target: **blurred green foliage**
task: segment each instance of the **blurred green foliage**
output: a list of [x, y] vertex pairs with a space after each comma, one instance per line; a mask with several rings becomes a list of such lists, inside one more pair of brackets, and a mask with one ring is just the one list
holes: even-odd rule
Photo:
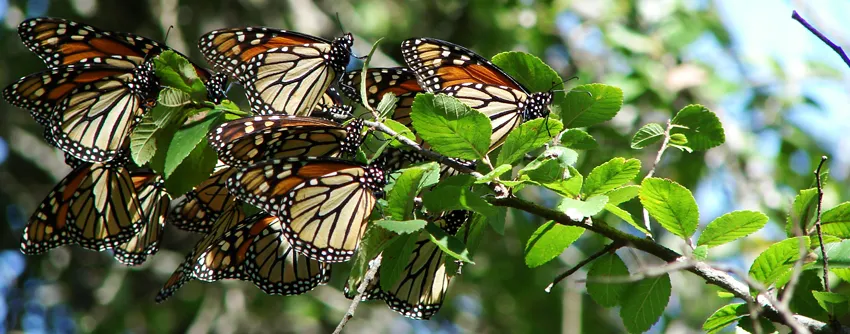
[[[74, 0], [70, 1], [14, 1], [9, 3], [0, 35], [0, 79], [5, 84], [43, 68], [41, 61], [22, 46], [13, 28], [25, 17], [48, 15], [77, 20], [109, 30], [126, 31], [162, 40], [172, 24], [166, 43], [200, 61], [195, 43], [201, 34], [217, 28], [256, 25], [284, 28], [328, 37], [340, 34], [343, 28], [356, 34], [355, 53], [366, 54], [374, 41], [383, 38], [371, 66], [389, 66], [401, 63], [399, 44], [406, 38], [425, 36], [448, 40], [469, 47], [487, 58], [502, 51], [521, 50], [538, 56], [567, 80], [565, 87], [598, 82], [622, 88], [625, 107], [613, 120], [586, 129], [604, 149], [582, 152], [575, 166], [582, 175], [615, 156], [641, 159], [643, 175], [653, 165], [654, 149], [632, 150], [631, 137], [644, 123], [663, 122], [688, 104], [701, 103], [718, 113], [727, 131], [727, 144], [706, 152], [687, 153], [669, 149], [655, 175], [670, 178], [693, 190], [710, 176], [722, 180], [727, 203], [738, 204], [727, 209], [757, 209], [768, 213], [775, 234], [766, 232], [712, 251], [711, 257], [747, 268], [758, 253], [784, 234], [785, 218], [796, 190], [812, 186], [811, 170], [827, 149], [786, 118], [790, 108], [818, 103], [788, 88], [782, 67], [774, 66], [773, 81], [754, 83], [745, 78], [745, 63], [732, 44], [729, 32], [711, 2], [667, 1], [648, 6], [649, 1], [617, 0], [607, 2], [556, 0], [547, 1], [471, 0], [388, 1], [384, 0], [338, 1], [215, 1], [181, 0], [139, 2], [127, 1]], [[5, 292], [8, 311], [4, 326], [20, 330], [41, 318], [51, 331], [64, 329], [55, 314], [68, 314], [78, 332], [331, 332], [349, 305], [341, 292], [349, 265], [335, 265], [333, 282], [305, 295], [288, 297], [266, 296], [249, 283], [231, 281], [208, 284], [194, 282], [182, 288], [173, 299], [157, 306], [152, 298], [194, 242], [195, 236], [168, 227], [160, 253], [139, 268], [123, 267], [107, 255], [66, 247], [38, 256], [25, 257], [25, 270]], [[364, 303], [346, 329], [351, 332], [409, 332], [414, 331], [616, 333], [626, 330], [615, 309], [604, 309], [591, 300], [582, 284], [566, 281], [547, 294], [543, 290], [555, 276], [608, 242], [596, 236], [582, 238], [552, 262], [530, 270], [523, 260], [526, 242], [543, 221], [520, 212], [509, 211], [504, 237], [486, 229], [475, 255], [475, 265], [463, 265], [463, 275], [453, 280], [444, 308], [429, 322], [407, 320], [388, 310], [382, 302]], [[9, 156], [0, 166], [0, 248], [16, 252], [23, 223], [55, 182], [67, 173], [60, 154], [43, 143], [39, 128], [26, 113], [4, 103], [0, 105], [0, 136], [9, 146]], [[699, 332], [706, 318], [729, 301], [716, 296], [716, 290], [691, 274], [672, 274], [672, 301], [657, 329], [685, 328]], [[707, 40], [738, 67], [718, 70], [710, 59], [688, 56], [687, 50], [698, 40]], [[720, 106], [725, 97], [746, 91], [746, 119], [733, 122]], [[758, 141], [766, 131], [781, 135], [776, 155], [761, 153]], [[554, 208], [556, 198], [545, 191], [528, 188], [523, 197]], [[827, 202], [848, 197], [848, 190], [836, 181], [827, 186]], [[812, 64], [811, 77], [829, 79], [836, 77], [825, 64]], [[631, 265], [655, 261], [640, 254], [622, 253], [623, 260]], [[639, 205], [635, 199], [620, 206], [639, 218]], [[228, 95], [243, 106], [240, 89], [233, 88]], [[737, 72], [744, 79], [734, 80], [719, 74], [724, 71]], [[663, 244], [675, 238], [653, 229]], [[608, 213], [601, 218], [609, 223], [623, 221]], [[640, 231], [621, 222], [622, 228], [639, 235]], [[847, 292], [846, 282], [832, 291]], [[702, 225], [717, 217], [701, 217]], [[808, 166], [796, 166], [794, 161], [808, 162]], [[26, 318], [34, 312], [42, 317]]]

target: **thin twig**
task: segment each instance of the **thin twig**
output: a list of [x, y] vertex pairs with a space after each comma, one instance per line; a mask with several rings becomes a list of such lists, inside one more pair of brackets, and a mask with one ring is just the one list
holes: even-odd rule
[[[798, 257], [794, 264], [793, 269], [788, 282], [783, 289], [780, 301], [782, 303], [782, 307], [789, 307], [792, 297], [800, 276], [802, 273], [802, 269], [804, 261], [808, 252], [808, 248], [804, 238], [799, 238], [799, 243], [798, 248], [799, 252]], [[794, 225], [799, 225], [795, 220]], [[766, 295], [769, 292], [765, 291]]]
[[557, 284], [580, 269], [596, 259], [619, 248], [623, 246], [623, 244], [615, 241], [608, 245], [604, 248], [596, 253], [593, 254], [589, 257], [576, 265], [558, 276], [544, 289], [545, 292], [550, 293], [552, 288]]
[[694, 267], [697, 262], [693, 260], [683, 259], [683, 261], [672, 262], [664, 265], [656, 266], [650, 266], [645, 268], [641, 271], [632, 275], [624, 276], [596, 277], [576, 280], [577, 282], [582, 283], [592, 282], [612, 284], [630, 283], [640, 281], [647, 278], [657, 277], [674, 272], [690, 269]]
[[352, 319], [359, 304], [362, 300], [365, 293], [369, 285], [376, 275], [382, 260], [382, 254], [378, 254], [369, 264], [369, 268], [364, 276], [363, 280], [358, 287], [356, 296], [355, 296], [350, 305], [348, 310], [334, 331], [333, 334], [339, 334], [343, 329], [349, 320]]
[[803, 18], [802, 18], [795, 9], [792, 13], [792, 18], [797, 21], [817, 37], [839, 55], [846, 65], [850, 66], [850, 59], [841, 47], [837, 45], [810, 24]]
[[[750, 277], [748, 273], [741, 272], [736, 268], [728, 267], [721, 265], [714, 265], [713, 268], [722, 271], [734, 274], [742, 279], [746, 283], [749, 288], [758, 292], [758, 296], [764, 298], [764, 304], [756, 298], [756, 301], [767, 310], [772, 310], [777, 313], [783, 319], [782, 323], [792, 328], [795, 333], [811, 333], [808, 327], [803, 325], [800, 320], [804, 318], [794, 314], [787, 305], [777, 300], [768, 290], [764, 285]], [[819, 327], [816, 332], [832, 332], [827, 324], [826, 327]], [[750, 301], [751, 297], [748, 292], [747, 298], [743, 299]]]
[[[661, 160], [664, 153], [669, 146], [670, 137], [670, 133], [672, 128], [672, 122], [668, 119], [666, 128], [664, 133], [664, 137], [661, 146], [658, 151], [652, 166], [649, 172], [643, 179], [652, 178]], [[650, 223], [648, 210], [644, 207], [643, 212], [644, 227], [645, 227], [647, 231], [651, 231], [650, 228]], [[651, 234], [649, 238], [652, 238]]]
[[818, 200], [817, 203], [817, 214], [815, 224], [821, 252], [823, 257], [823, 271], [824, 287], [826, 292], [830, 292], [829, 275], [828, 256], [825, 248], [821, 226], [821, 217], [823, 198], [823, 186], [821, 180], [821, 169], [828, 157], [823, 155], [819, 164], [815, 172], [817, 187]]

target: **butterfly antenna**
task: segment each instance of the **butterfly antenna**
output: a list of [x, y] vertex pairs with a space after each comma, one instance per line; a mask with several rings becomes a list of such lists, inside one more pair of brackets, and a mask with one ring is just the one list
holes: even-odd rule
[[335, 20], [337, 24], [337, 25], [343, 34], [347, 32], [345, 29], [340, 17], [339, 12], [336, 12], [335, 15]]

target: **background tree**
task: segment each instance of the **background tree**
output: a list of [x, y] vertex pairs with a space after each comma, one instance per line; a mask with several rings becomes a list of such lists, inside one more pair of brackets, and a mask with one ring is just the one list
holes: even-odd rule
[[[464, 45], [487, 57], [503, 51], [522, 50], [538, 56], [565, 78], [578, 76], [566, 86], [598, 82], [623, 88], [624, 107], [613, 120], [587, 129], [602, 149], [581, 154], [574, 168], [584, 174], [615, 156], [640, 158], [642, 178], [653, 165], [657, 147], [638, 151], [629, 147], [632, 136], [644, 123], [664, 123], [687, 104], [700, 103], [718, 114], [726, 133], [726, 144], [711, 150], [689, 153], [668, 149], [655, 170], [656, 176], [669, 178], [694, 191], [702, 225], [731, 210], [758, 210], [770, 214], [766, 228], [742, 241], [711, 250], [709, 259], [745, 270], [767, 246], [785, 237], [786, 219], [798, 190], [813, 186], [812, 173], [824, 153], [831, 157], [825, 192], [825, 209], [848, 198], [844, 184], [848, 169], [840, 105], [845, 104], [847, 69], [834, 54], [790, 18], [790, 8], [779, 4], [735, 5], [730, 2], [641, 1], [595, 2], [573, 1], [432, 1], [405, 3], [378, 1], [328, 1], [244, 2], [164, 1], [129, 3], [94, 1], [24, 1], [4, 4], [5, 27], [0, 36], [5, 51], [0, 56], [0, 75], [6, 83], [43, 68], [39, 60], [22, 46], [13, 28], [26, 17], [49, 15], [81, 21], [111, 30], [128, 31], [162, 40], [169, 25], [168, 44], [200, 60], [195, 44], [200, 34], [221, 27], [265, 25], [327, 36], [340, 34], [334, 16], [338, 13], [343, 27], [356, 35], [355, 53], [365, 55], [373, 41], [383, 37], [372, 66], [390, 66], [400, 63], [399, 42], [414, 36], [436, 37]], [[350, 304], [340, 293], [346, 275], [336, 275], [331, 284], [305, 295], [289, 297], [266, 296], [247, 282], [190, 283], [170, 302], [156, 305], [153, 296], [190, 247], [194, 236], [169, 228], [160, 254], [139, 268], [123, 267], [106, 255], [67, 247], [39, 256], [24, 257], [16, 250], [24, 222], [54, 183], [68, 172], [60, 155], [40, 139], [40, 130], [25, 112], [4, 103], [0, 115], [0, 220], [0, 274], [0, 313], [5, 315], [4, 327], [24, 330], [87, 331], [256, 331], [280, 330], [329, 332]], [[607, 239], [588, 233], [552, 262], [530, 270], [525, 263], [524, 246], [543, 220], [512, 209], [507, 217], [505, 237], [486, 230], [472, 266], [464, 266], [464, 274], [453, 281], [447, 301], [435, 320], [424, 322], [405, 320], [379, 303], [364, 303], [347, 329], [351, 331], [408, 331], [412, 330], [618, 332], [626, 330], [616, 310], [597, 306], [577, 280], [587, 274], [584, 268], [547, 294], [542, 290], [558, 275], [610, 243]], [[701, 329], [706, 318], [730, 299], [717, 296], [717, 288], [688, 272], [672, 272], [672, 298], [656, 329]], [[840, 12], [847, 5], [825, 2], [795, 7], [830, 31], [830, 14]], [[618, 253], [630, 268], [656, 267], [662, 264], [656, 257], [621, 249]], [[684, 251], [679, 238], [652, 224], [656, 240], [676, 251]], [[522, 196], [547, 207], [555, 207], [555, 197], [529, 187]], [[847, 292], [846, 275], [836, 270], [833, 291]], [[622, 205], [636, 217], [642, 217], [639, 200]], [[601, 221], [621, 222], [617, 216], [601, 214]], [[817, 278], [803, 276], [799, 284], [817, 284]], [[755, 18], [741, 15], [756, 9], [765, 15]], [[622, 222], [621, 228], [640, 236], [640, 232]], [[770, 48], [763, 45], [791, 44], [796, 47]], [[806, 304], [790, 306], [801, 313]], [[840, 33], [830, 34], [843, 46]], [[229, 96], [242, 96], [235, 87]], [[759, 54], [758, 46], [773, 52]]]

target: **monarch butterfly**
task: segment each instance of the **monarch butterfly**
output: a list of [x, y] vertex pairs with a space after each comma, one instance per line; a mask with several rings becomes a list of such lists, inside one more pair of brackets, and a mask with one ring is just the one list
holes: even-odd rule
[[[200, 239], [191, 253], [187, 255], [186, 259], [174, 272], [164, 286], [159, 292], [156, 297], [156, 301], [159, 303], [164, 301], [176, 292], [179, 288], [190, 280], [198, 277], [195, 273], [196, 263], [202, 253], [208, 249], [214, 242], [246, 217], [242, 209], [242, 204], [236, 201], [232, 205], [228, 206], [226, 210], [221, 213], [214, 222], [209, 224], [209, 232]], [[237, 274], [231, 274], [230, 276], [224, 277], [229, 272], [218, 272], [225, 278], [238, 278]]]
[[246, 166], [263, 160], [302, 156], [325, 157], [336, 157], [342, 155], [354, 156], [362, 141], [362, 121], [357, 118], [344, 127], [337, 123], [316, 118], [282, 115], [266, 115], [245, 119], [237, 119], [220, 125], [208, 134], [208, 141], [216, 150], [221, 161], [231, 166]]
[[[361, 101], [360, 87], [362, 70], [357, 70], [349, 72], [340, 79], [340, 89], [349, 98], [362, 104], [367, 104], [375, 109], [383, 96], [388, 93], [394, 94], [399, 100], [390, 119], [397, 121], [413, 130], [411, 126], [410, 113], [414, 98], [417, 93], [425, 91], [419, 85], [413, 72], [406, 68], [400, 67], [393, 68], [371, 68], [367, 69], [366, 91], [367, 102]], [[421, 139], [417, 140], [421, 144]]]
[[[415, 319], [430, 319], [432, 315], [438, 311], [442, 304], [451, 276], [446, 270], [445, 263], [447, 259], [445, 254], [435, 243], [431, 242], [427, 232], [421, 231], [412, 252], [408, 255], [408, 263], [397, 282], [388, 290], [382, 290], [379, 276], [372, 280], [364, 295], [364, 300], [383, 299], [391, 309], [407, 317]], [[469, 219], [470, 215], [469, 211], [458, 210], [447, 213], [434, 222], [447, 233], [454, 235], [463, 224]], [[349, 298], [354, 298], [356, 294], [347, 284], [345, 288], [345, 295]]]
[[140, 170], [129, 173], [141, 206], [141, 211], [146, 221], [137, 234], [120, 246], [114, 249], [114, 257], [120, 262], [127, 265], [138, 265], [144, 262], [148, 256], [153, 255], [158, 251], [158, 244], [162, 234], [171, 198], [164, 189], [164, 181], [162, 177], [149, 170]]
[[336, 121], [350, 119], [353, 113], [353, 108], [343, 104], [342, 98], [334, 87], [330, 87], [325, 93], [316, 105], [310, 115], [313, 117], [318, 117]]
[[145, 220], [132, 178], [121, 161], [106, 163], [86, 163], [75, 169], [56, 185], [39, 206], [31, 217], [24, 231], [20, 248], [23, 253], [29, 255], [42, 253], [56, 247], [68, 244], [78, 244], [84, 248], [99, 251], [120, 246], [137, 234]]
[[233, 206], [237, 205], [235, 197], [231, 195], [225, 185], [225, 180], [236, 172], [235, 168], [225, 165], [220, 160], [211, 176], [184, 195], [183, 199], [173, 208], [168, 217], [168, 222], [176, 227], [188, 231], [202, 233], [210, 233], [213, 223], [217, 221], [222, 212], [229, 211]]
[[351, 258], [367, 225], [367, 220], [379, 197], [383, 197], [383, 188], [386, 182], [385, 175], [379, 163], [368, 166], [336, 159], [307, 157], [269, 160], [241, 169], [226, 181], [227, 186], [235, 196], [281, 219], [286, 237], [296, 250], [311, 258], [324, 262], [344, 262]]
[[[171, 50], [188, 59], [188, 57], [177, 52], [165, 45], [145, 37], [129, 33], [105, 31], [96, 27], [60, 18], [41, 17], [24, 20], [18, 27], [18, 33], [25, 46], [40, 57], [49, 68], [57, 68], [89, 59], [113, 56], [123, 56], [128, 61], [123, 65], [131, 68], [143, 64], [146, 60], [166, 50]], [[228, 76], [218, 73], [214, 74], [208, 70], [196, 64], [192, 63], [198, 77], [205, 83], [208, 93], [209, 100], [219, 104], [225, 95], [224, 90]]]
[[119, 55], [101, 58], [85, 59], [78, 63], [49, 70], [24, 77], [4, 90], [3, 95], [11, 104], [30, 110], [36, 120], [48, 126], [48, 137], [52, 143], [76, 158], [89, 162], [105, 162], [114, 159], [137, 119], [155, 98], [159, 86], [157, 82], [152, 64], [148, 62], [134, 68], [115, 66], [127, 60]]
[[199, 42], [199, 48], [206, 58], [218, 68], [230, 73], [245, 88], [252, 110], [260, 114], [270, 114], [279, 113], [303, 116], [308, 116], [330, 86], [344, 70], [349, 61], [353, 39], [350, 33], [331, 41], [300, 33], [263, 27], [246, 27], [225, 29], [213, 31], [202, 36]]
[[500, 146], [506, 138], [508, 133], [524, 121], [547, 116], [549, 112], [548, 107], [553, 101], [553, 92], [530, 93], [527, 89], [491, 62], [464, 47], [445, 41], [429, 38], [415, 38], [406, 40], [402, 44], [402, 54], [406, 63], [414, 72], [421, 86], [431, 93], [443, 93], [456, 97], [469, 106], [482, 112], [491, 119], [493, 131], [490, 148], [491, 151]]

